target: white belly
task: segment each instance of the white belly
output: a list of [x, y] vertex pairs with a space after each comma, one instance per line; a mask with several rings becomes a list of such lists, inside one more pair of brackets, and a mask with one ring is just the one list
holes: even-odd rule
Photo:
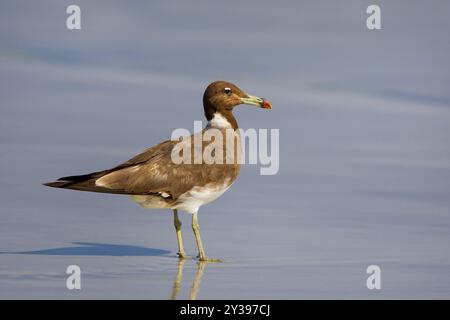
[[158, 209], [167, 208], [180, 210], [192, 214], [198, 211], [202, 205], [212, 202], [223, 194], [231, 185], [226, 184], [222, 185], [208, 184], [201, 187], [195, 187], [189, 191], [184, 193], [178, 198], [174, 204], [170, 205], [158, 196], [148, 195], [131, 195], [130, 197], [133, 201], [138, 203], [141, 207], [149, 209]]
[[213, 201], [222, 195], [231, 185], [226, 184], [219, 186], [210, 184], [200, 187], [195, 187], [189, 191], [183, 194], [177, 199], [176, 204], [172, 208], [184, 211], [192, 214], [198, 211], [201, 206], [205, 204], [209, 203]]

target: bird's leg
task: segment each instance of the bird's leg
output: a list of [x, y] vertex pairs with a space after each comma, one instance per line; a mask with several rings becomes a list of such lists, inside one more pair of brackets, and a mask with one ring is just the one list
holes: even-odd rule
[[198, 222], [197, 212], [194, 212], [192, 216], [192, 227], [195, 237], [199, 254], [198, 257], [200, 261], [213, 262], [222, 262], [218, 259], [210, 259], [206, 257], [203, 247], [200, 234], [200, 230]]
[[198, 250], [198, 258], [202, 261], [204, 261], [206, 258], [201, 239], [197, 213], [196, 211], [192, 216], [192, 227], [195, 237]]
[[186, 255], [184, 249], [182, 237], [181, 228], [182, 224], [179, 218], [178, 217], [178, 213], [176, 209], [174, 211], [173, 209], [174, 217], [174, 225], [176, 230], [178, 245], [178, 251], [177, 255], [178, 255], [180, 259], [182, 259], [186, 258]]

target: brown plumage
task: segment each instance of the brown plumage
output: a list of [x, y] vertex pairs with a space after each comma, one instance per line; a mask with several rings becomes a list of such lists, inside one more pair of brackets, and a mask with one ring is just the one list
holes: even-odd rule
[[[235, 157], [236, 161], [232, 164], [226, 164], [224, 151], [222, 164], [206, 164], [202, 157], [202, 164], [176, 164], [172, 162], [171, 154], [174, 147], [179, 141], [167, 140], [153, 147], [147, 149], [131, 159], [113, 168], [84, 175], [72, 176], [59, 178], [57, 182], [43, 183], [47, 186], [84, 191], [133, 195], [152, 195], [159, 196], [158, 193], [164, 192], [170, 194], [172, 200], [196, 186], [200, 186], [220, 180], [225, 176], [229, 177], [233, 181], [238, 176], [240, 165], [237, 161], [238, 156]], [[191, 158], [193, 159], [195, 150], [194, 145], [194, 134], [190, 139], [192, 153]], [[235, 138], [235, 152], [237, 152], [241, 142]], [[202, 150], [212, 142], [202, 140]], [[99, 179], [103, 185], [96, 184]], [[201, 133], [204, 135], [205, 129]]]
[[[193, 213], [193, 227], [196, 223], [198, 208], [220, 196], [235, 181], [240, 169], [240, 137], [237, 130], [238, 124], [232, 113], [233, 108], [240, 104], [252, 104], [264, 108], [271, 108], [270, 103], [264, 99], [248, 95], [232, 83], [221, 81], [217, 81], [210, 84], [205, 91], [203, 98], [204, 111], [208, 124], [204, 130], [188, 138], [183, 138], [183, 142], [167, 140], [146, 150], [127, 161], [113, 168], [83, 175], [63, 177], [53, 182], [45, 183], [45, 186], [84, 191], [130, 195], [132, 199], [147, 208], [170, 208], [174, 210], [176, 221], [180, 225], [177, 214], [177, 209]], [[174, 149], [181, 146], [190, 147], [190, 159], [194, 159], [196, 152], [202, 153], [214, 140], [205, 137], [215, 132], [221, 132], [224, 140], [223, 148], [214, 151], [215, 158], [220, 163], [210, 163], [201, 157], [201, 162], [197, 164], [189, 163], [174, 163], [172, 156]], [[179, 255], [183, 258], [184, 252], [179, 234]], [[206, 259], [202, 247], [198, 246], [200, 259]], [[231, 151], [226, 143], [230, 138], [233, 142]], [[196, 138], [203, 138], [201, 145], [195, 144]], [[197, 243], [202, 242], [196, 232]], [[231, 134], [227, 135], [230, 130]]]

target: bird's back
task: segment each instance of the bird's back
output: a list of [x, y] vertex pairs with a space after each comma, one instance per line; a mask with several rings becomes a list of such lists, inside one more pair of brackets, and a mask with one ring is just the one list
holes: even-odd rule
[[[168, 140], [146, 150], [127, 161], [113, 168], [88, 174], [61, 178], [57, 181], [45, 184], [47, 186], [77, 190], [95, 192], [123, 194], [132, 195], [134, 200], [138, 199], [141, 205], [146, 201], [148, 207], [172, 207], [190, 195], [201, 195], [202, 190], [215, 190], [213, 196], [206, 196], [207, 200], [227, 189], [237, 177], [240, 169], [241, 143], [238, 131], [213, 128], [208, 128], [189, 137], [184, 137], [182, 141], [176, 141]], [[223, 137], [222, 143], [216, 139], [218, 135]], [[180, 157], [185, 160], [179, 164]], [[186, 152], [190, 153], [190, 157], [186, 156]], [[150, 196], [145, 199], [141, 196]]]

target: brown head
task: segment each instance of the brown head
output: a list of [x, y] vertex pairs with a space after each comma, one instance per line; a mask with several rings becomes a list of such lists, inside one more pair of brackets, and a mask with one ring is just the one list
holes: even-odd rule
[[209, 84], [204, 93], [203, 100], [204, 110], [205, 116], [210, 124], [210, 125], [215, 126], [224, 127], [228, 126], [227, 123], [234, 129], [238, 128], [237, 122], [232, 113], [234, 107], [241, 104], [254, 105], [266, 109], [271, 109], [271, 104], [269, 101], [259, 97], [250, 95], [244, 92], [235, 85], [229, 82], [223, 81], [216, 81], [210, 84]]

